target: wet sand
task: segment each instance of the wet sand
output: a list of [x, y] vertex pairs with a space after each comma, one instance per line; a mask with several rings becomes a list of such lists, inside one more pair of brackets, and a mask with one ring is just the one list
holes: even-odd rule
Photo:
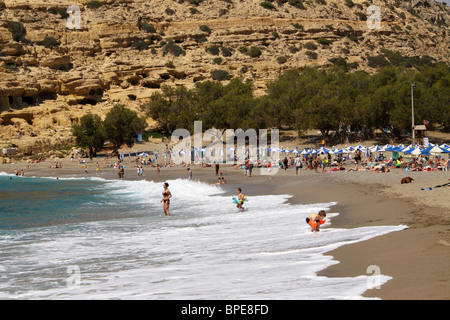
[[[330, 277], [352, 277], [372, 274], [367, 272], [367, 267], [374, 265], [378, 266], [382, 274], [393, 278], [378, 289], [368, 290], [363, 296], [392, 300], [433, 299], [450, 299], [450, 187], [443, 187], [430, 190], [420, 190], [423, 188], [432, 187], [446, 183], [450, 177], [450, 172], [405, 172], [401, 169], [395, 169], [388, 173], [359, 172], [347, 172], [317, 173], [304, 169], [297, 177], [293, 168], [281, 170], [270, 178], [260, 175], [256, 168], [252, 177], [246, 177], [244, 171], [223, 165], [220, 168], [228, 182], [221, 186], [232, 195], [238, 186], [249, 196], [263, 194], [290, 194], [294, 196], [289, 201], [296, 203], [338, 202], [330, 211], [339, 212], [339, 216], [332, 219], [332, 227], [349, 228], [378, 225], [407, 225], [407, 229], [353, 244], [346, 245], [328, 253], [340, 262], [322, 271], [318, 274]], [[57, 159], [64, 164], [61, 169], [51, 169], [52, 160], [37, 164], [31, 164], [29, 169], [25, 169], [25, 176], [78, 177], [96, 177], [96, 161], [100, 163], [99, 177], [107, 179], [118, 179], [117, 169], [105, 168], [101, 160], [87, 161], [88, 173], [86, 174], [83, 167], [69, 159]], [[156, 168], [146, 166], [144, 170], [144, 180], [162, 181], [187, 177], [187, 167], [162, 167], [160, 178], [156, 173]], [[193, 178], [212, 184], [217, 181], [213, 167], [204, 168], [192, 167]], [[126, 160], [125, 179], [138, 180], [136, 169]], [[0, 165], [0, 172], [13, 173], [14, 169], [21, 169], [27, 165], [23, 163], [12, 165]], [[400, 179], [408, 175], [416, 179], [410, 184], [400, 184]], [[306, 224], [299, 222], [299, 229], [307, 228]]]

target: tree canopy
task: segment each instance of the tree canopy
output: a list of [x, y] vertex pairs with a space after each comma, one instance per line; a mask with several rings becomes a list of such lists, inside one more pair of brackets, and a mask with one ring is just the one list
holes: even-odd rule
[[422, 124], [427, 121], [430, 127], [438, 125], [450, 131], [450, 69], [445, 63], [423, 63], [415, 69], [409, 68], [404, 65], [391, 65], [380, 68], [374, 75], [363, 71], [350, 72], [347, 68], [336, 66], [330, 69], [321, 69], [308, 67], [301, 70], [289, 69], [267, 85], [267, 95], [259, 97], [253, 96], [253, 84], [238, 78], [232, 79], [227, 85], [217, 81], [207, 81], [199, 83], [194, 89], [164, 86], [160, 93], [154, 93], [148, 102], [141, 106], [143, 111], [158, 122], [162, 130], [170, 134], [175, 128], [185, 128], [191, 130], [195, 120], [203, 120], [203, 128], [233, 129], [264, 128], [295, 128], [301, 133], [309, 129], [318, 129], [324, 137], [345, 137], [351, 130], [369, 139], [377, 129], [393, 138], [398, 138], [411, 131], [411, 84], [415, 83], [414, 92], [415, 124]]
[[135, 112], [117, 103], [108, 113], [104, 121], [97, 115], [91, 114], [87, 114], [80, 118], [80, 122], [72, 126], [72, 132], [76, 139], [76, 143], [82, 147], [88, 147], [94, 154], [101, 149], [107, 140], [113, 144], [113, 153], [117, 153], [118, 150], [122, 145], [133, 146], [137, 138], [138, 133], [142, 133], [146, 126], [146, 121]]

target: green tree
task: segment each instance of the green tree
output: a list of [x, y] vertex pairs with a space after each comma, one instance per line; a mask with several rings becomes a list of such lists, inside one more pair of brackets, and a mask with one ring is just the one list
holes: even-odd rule
[[139, 117], [137, 113], [117, 103], [108, 113], [104, 121], [104, 131], [106, 139], [113, 144], [113, 153], [117, 154], [119, 148], [125, 144], [129, 147], [133, 146], [139, 133], [143, 132], [146, 126], [146, 122], [144, 118]]
[[76, 139], [76, 144], [84, 148], [87, 147], [94, 156], [97, 152], [102, 149], [105, 139], [103, 131], [103, 123], [101, 119], [98, 115], [92, 114], [86, 114], [80, 118], [80, 122], [72, 126], [72, 132]]
[[153, 93], [148, 102], [141, 105], [141, 109], [145, 114], [158, 122], [161, 130], [167, 133], [171, 133], [178, 128], [182, 128], [191, 129], [196, 116], [195, 93], [183, 86], [177, 87], [172, 87], [165, 85], [161, 87], [161, 92]]

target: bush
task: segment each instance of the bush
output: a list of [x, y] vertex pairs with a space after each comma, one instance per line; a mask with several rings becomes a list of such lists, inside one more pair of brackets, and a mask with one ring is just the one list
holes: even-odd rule
[[47, 36], [43, 39], [42, 44], [43, 46], [47, 48], [51, 48], [55, 47], [59, 45], [58, 40], [51, 36]]
[[285, 56], [280, 56], [277, 58], [277, 62], [280, 64], [283, 64], [287, 62], [287, 57]]
[[328, 59], [329, 61], [335, 65], [340, 67], [344, 69], [345, 70], [347, 70], [348, 64], [347, 66], [347, 62], [344, 57], [339, 57], [337, 58], [332, 58]]
[[206, 47], [206, 52], [207, 52], [213, 55], [218, 55], [219, 53], [219, 48], [216, 46], [212, 46], [207, 48]]
[[166, 14], [169, 15], [174, 15], [175, 13], [175, 11], [174, 10], [170, 8], [166, 8], [165, 11]]
[[318, 43], [323, 45], [326, 46], [330, 45], [332, 42], [331, 40], [321, 37], [320, 37], [316, 39], [316, 43], [317, 41]]
[[171, 69], [175, 68], [175, 66], [173, 62], [174, 61], [169, 61], [165, 63], [165, 65], [167, 68], [171, 68]]
[[307, 49], [310, 50], [317, 50], [318, 47], [317, 46], [314, 42], [310, 41], [308, 42], [303, 46]]
[[21, 42], [22, 42], [26, 41], [25, 37], [26, 33], [26, 29], [22, 23], [14, 21], [7, 21], [6, 24], [7, 29], [11, 32], [12, 37], [14, 41]]
[[298, 23], [293, 23], [292, 26], [297, 29], [300, 30], [304, 31], [302, 30], [304, 30], [304, 26]]
[[379, 55], [380, 56], [369, 56], [368, 59], [368, 66], [374, 68], [378, 68], [389, 65], [389, 63], [383, 56]]
[[142, 29], [147, 33], [156, 33], [156, 28], [152, 25], [154, 24], [149, 24], [144, 22], [142, 25]]
[[93, 0], [91, 1], [86, 4], [89, 9], [96, 9], [100, 8], [103, 4], [100, 2], [96, 0]]
[[292, 53], [295, 53], [299, 51], [299, 50], [300, 49], [295, 46], [291, 46], [287, 49]]
[[148, 43], [146, 41], [140, 40], [141, 41], [136, 41], [132, 43], [131, 47], [132, 47], [140, 51], [145, 50], [147, 50], [149, 47]]
[[66, 19], [70, 16], [69, 13], [66, 12], [66, 10], [54, 7], [50, 7], [47, 11], [55, 15], [58, 14], [60, 15], [62, 19]]
[[349, 7], [350, 8], [351, 8], [355, 5], [353, 1], [351, 0], [345, 0], [345, 5]]
[[201, 25], [199, 28], [200, 30], [209, 34], [211, 33], [211, 29], [206, 25]]
[[266, 9], [271, 10], [277, 10], [273, 4], [267, 1], [264, 1], [260, 3], [260, 6]]
[[229, 80], [231, 77], [227, 71], [223, 70], [212, 70], [211, 73], [211, 75], [214, 81], [215, 80], [220, 81]]
[[248, 47], [244, 46], [242, 46], [238, 48], [238, 51], [244, 54], [247, 54], [248, 52]]
[[255, 58], [256, 57], [260, 57], [262, 53], [260, 48], [255, 46], [251, 46], [247, 54], [251, 57]]
[[195, 8], [191, 7], [193, 8], [189, 8], [191, 14], [198, 14], [201, 12]]
[[228, 10], [224, 9], [220, 9], [219, 12], [219, 17], [220, 17], [227, 14], [228, 12]]
[[220, 65], [222, 62], [222, 58], [220, 57], [215, 58], [213, 60], [213, 64], [215, 64]]
[[232, 53], [233, 53], [231, 48], [225, 47], [221, 47], [221, 52], [224, 57], [228, 57], [232, 55]]
[[207, 38], [204, 36], [198, 36], [194, 37], [194, 40], [198, 43], [202, 43], [207, 42]]
[[189, 4], [196, 6], [199, 6], [202, 1], [203, 3], [203, 0], [189, 0]]
[[290, 5], [299, 9], [306, 10], [306, 9], [302, 1], [300, 0], [290, 0], [288, 1], [289, 5]]
[[362, 12], [357, 12], [355, 13], [361, 21], [366, 21], [367, 19], [367, 15]]
[[318, 54], [316, 52], [310, 51], [306, 51], [306, 54], [310, 59], [315, 60], [318, 58]]
[[179, 46], [175, 44], [171, 39], [167, 44], [166, 43], [162, 49], [164, 54], [165, 53], [170, 53], [177, 57], [181, 55], [185, 55], [185, 51]]

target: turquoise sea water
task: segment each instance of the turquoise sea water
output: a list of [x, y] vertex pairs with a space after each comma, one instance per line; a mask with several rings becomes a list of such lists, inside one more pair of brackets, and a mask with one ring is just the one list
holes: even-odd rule
[[105, 192], [105, 181], [92, 179], [61, 179], [57, 181], [53, 178], [37, 178], [0, 176], [0, 230], [17, 229], [86, 221], [102, 220], [133, 216], [133, 212], [143, 212], [145, 208], [129, 201], [118, 193]]
[[[343, 245], [368, 239], [401, 229], [405, 226], [385, 226], [344, 229], [333, 228], [330, 223], [339, 213], [331, 211], [335, 203], [293, 205], [288, 203], [289, 195], [251, 196], [244, 206], [248, 209], [243, 213], [239, 213], [232, 201], [232, 196], [220, 188], [200, 182], [180, 179], [168, 181], [173, 195], [170, 206], [171, 216], [166, 218], [161, 207], [162, 184], [149, 181], [108, 181], [100, 179], [64, 179], [21, 177], [0, 174], [0, 299], [307, 299], [318, 297], [325, 299], [360, 299], [371, 283], [382, 284], [390, 279], [389, 275], [379, 275], [375, 282], [368, 274], [347, 278], [317, 277], [316, 272], [338, 262], [324, 253]], [[327, 222], [320, 233], [311, 233], [305, 222], [306, 215], [328, 209]]]

